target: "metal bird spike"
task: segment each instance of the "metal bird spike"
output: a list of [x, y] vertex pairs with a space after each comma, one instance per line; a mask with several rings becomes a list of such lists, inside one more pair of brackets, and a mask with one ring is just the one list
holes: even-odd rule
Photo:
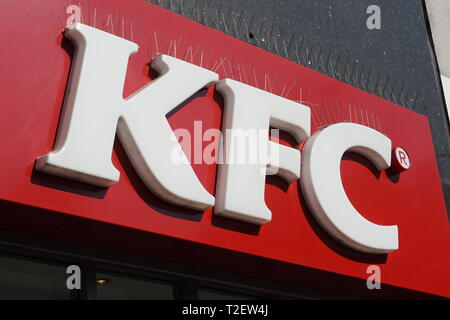
[[234, 7], [227, 6], [225, 2], [217, 0], [206, 1], [206, 5], [202, 7], [197, 0], [191, 0], [190, 4], [185, 0], [146, 0], [146, 1], [184, 16], [241, 40], [257, 46], [263, 49], [349, 84], [385, 99], [401, 105], [412, 110], [417, 111], [423, 108], [424, 101], [421, 97], [419, 90], [411, 88], [407, 88], [403, 82], [392, 78], [390, 74], [384, 77], [367, 63], [351, 60], [344, 54], [332, 48], [328, 48], [305, 39], [299, 30], [295, 32], [287, 32], [282, 30], [281, 26], [261, 16], [252, 15], [248, 17], [245, 13]]

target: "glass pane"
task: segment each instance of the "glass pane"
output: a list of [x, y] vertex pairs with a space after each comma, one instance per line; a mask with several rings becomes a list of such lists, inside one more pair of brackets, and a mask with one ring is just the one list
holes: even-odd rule
[[172, 284], [151, 280], [137, 279], [105, 273], [97, 273], [97, 298], [100, 300], [115, 300], [119, 299], [124, 300], [172, 300], [174, 297]]
[[44, 299], [70, 299], [70, 291], [66, 286], [67, 275], [65, 266], [61, 266], [31, 261], [23, 259], [0, 256], [0, 299], [35, 299], [39, 300]]
[[199, 300], [252, 300], [257, 299], [259, 298], [243, 295], [237, 294], [233, 292], [221, 291], [218, 290], [201, 288], [200, 290], [199, 288], [198, 294]]

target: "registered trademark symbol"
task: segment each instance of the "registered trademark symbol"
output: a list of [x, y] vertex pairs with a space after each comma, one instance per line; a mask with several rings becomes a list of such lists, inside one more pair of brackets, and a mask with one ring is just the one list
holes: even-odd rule
[[393, 148], [392, 166], [396, 171], [401, 172], [407, 170], [411, 167], [411, 163], [410, 158], [407, 152], [404, 148], [400, 147]]

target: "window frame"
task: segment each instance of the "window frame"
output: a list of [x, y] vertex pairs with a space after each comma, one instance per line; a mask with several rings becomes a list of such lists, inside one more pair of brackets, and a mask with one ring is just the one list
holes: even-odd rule
[[36, 237], [0, 230], [0, 255], [7, 256], [44, 263], [63, 265], [77, 265], [81, 267], [82, 281], [82, 290], [72, 290], [71, 300], [97, 300], [97, 292], [96, 275], [97, 271], [112, 273], [130, 278], [142, 280], [160, 281], [173, 284], [173, 295], [175, 300], [198, 300], [198, 289], [203, 288], [238, 295], [254, 297], [261, 299], [288, 299], [303, 300], [308, 299], [349, 299], [347, 297], [332, 295], [314, 290], [301, 288], [294, 286], [267, 281], [219, 271], [162, 261], [151, 258], [122, 253], [71, 243]]

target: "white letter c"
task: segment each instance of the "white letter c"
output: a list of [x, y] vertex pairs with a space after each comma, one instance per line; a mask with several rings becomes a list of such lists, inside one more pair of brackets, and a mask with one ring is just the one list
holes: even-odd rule
[[380, 226], [369, 221], [359, 214], [350, 202], [345, 192], [340, 175], [340, 165], [343, 154], [347, 151], [354, 151], [370, 159], [380, 171], [390, 167], [391, 159], [391, 140], [377, 131], [361, 125], [352, 123], [339, 123], [330, 126], [313, 135], [306, 144], [302, 152], [301, 187], [307, 203], [313, 214], [323, 228], [339, 241], [352, 248], [367, 253], [387, 253], [398, 249], [398, 231], [397, 226]]

